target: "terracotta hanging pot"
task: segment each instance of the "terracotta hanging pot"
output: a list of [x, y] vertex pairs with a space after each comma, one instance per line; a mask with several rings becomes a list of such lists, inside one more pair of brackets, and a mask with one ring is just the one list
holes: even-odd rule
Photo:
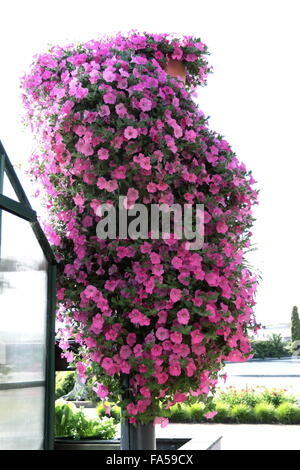
[[186, 79], [186, 68], [184, 64], [180, 61], [178, 60], [170, 59], [165, 67], [165, 71], [171, 76], [179, 78], [185, 83]]

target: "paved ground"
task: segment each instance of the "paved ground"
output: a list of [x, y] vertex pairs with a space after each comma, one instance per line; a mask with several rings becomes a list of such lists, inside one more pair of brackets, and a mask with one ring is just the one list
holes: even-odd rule
[[203, 440], [214, 439], [223, 436], [221, 443], [221, 450], [300, 450], [300, 425], [266, 425], [252, 424], [248, 425], [244, 424], [239, 425], [223, 424], [171, 424], [164, 428], [156, 427], [156, 433], [157, 437], [190, 437], [203, 435]]

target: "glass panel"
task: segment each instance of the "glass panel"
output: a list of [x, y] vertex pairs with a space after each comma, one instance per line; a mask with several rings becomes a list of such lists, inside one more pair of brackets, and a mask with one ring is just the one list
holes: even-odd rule
[[8, 390], [4, 390], [0, 391], [0, 450], [38, 450], [43, 448], [43, 429], [44, 423], [42, 418], [44, 411], [44, 387], [35, 387], [31, 388]]
[[[18, 382], [45, 381], [45, 353], [47, 298], [47, 264], [42, 251], [28, 222], [5, 211], [2, 211], [1, 255], [0, 260], [0, 384], [6, 384]], [[0, 390], [0, 449], [40, 449], [44, 438], [44, 403], [45, 387], [35, 387]]]
[[2, 194], [16, 201], [19, 201], [13, 188], [5, 172], [4, 171], [3, 186], [3, 190]]
[[0, 272], [0, 382], [4, 383], [39, 380], [44, 380], [46, 314], [47, 300], [47, 265], [42, 251], [28, 222], [2, 210], [2, 230]]

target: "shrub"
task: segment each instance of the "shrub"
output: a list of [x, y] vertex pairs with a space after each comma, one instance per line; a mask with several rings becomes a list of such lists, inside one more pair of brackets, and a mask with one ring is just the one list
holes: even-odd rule
[[259, 358], [263, 359], [267, 357], [275, 358], [286, 357], [291, 355], [290, 347], [289, 349], [288, 344], [283, 341], [281, 335], [274, 334], [267, 340], [252, 340], [251, 343], [252, 351], [254, 354], [254, 358]]
[[[62, 400], [58, 400], [55, 405], [55, 435], [61, 437], [74, 437], [74, 438], [78, 436], [78, 432], [76, 428], [75, 422], [76, 406], [71, 403], [67, 403]], [[79, 415], [77, 415], [77, 429], [78, 427]]]
[[170, 409], [171, 414], [170, 417], [170, 421], [174, 423], [176, 422], [178, 423], [191, 422], [192, 418], [191, 417], [191, 409], [189, 406], [178, 404], [171, 406]]
[[299, 424], [300, 422], [300, 408], [291, 403], [287, 402], [285, 402], [278, 406], [276, 410], [276, 416], [278, 420], [282, 423], [289, 424]]
[[75, 383], [75, 373], [72, 371], [62, 371], [60, 372], [56, 372], [55, 396], [55, 400], [65, 395], [70, 392], [73, 388]]
[[229, 404], [225, 402], [221, 401], [216, 401], [215, 404], [215, 409], [218, 413], [213, 419], [214, 422], [224, 423], [231, 422], [232, 420], [230, 413], [231, 408]]
[[248, 388], [240, 390], [230, 385], [225, 391], [220, 391], [217, 396], [217, 400], [233, 405], [245, 404], [245, 405], [253, 407], [257, 404], [259, 400], [259, 396], [254, 388]]
[[205, 412], [205, 407], [204, 403], [196, 403], [190, 406], [190, 413], [191, 421], [196, 423], [204, 420], [204, 418], [203, 416]]
[[86, 431], [84, 437], [96, 437], [103, 440], [113, 439], [115, 437], [116, 431], [116, 426], [114, 422], [113, 418], [104, 417], [102, 420], [87, 420], [89, 425], [89, 426]]
[[104, 403], [99, 403], [96, 408], [97, 415], [101, 418], [105, 416], [106, 416], [106, 409]]
[[61, 400], [57, 400], [55, 407], [55, 435], [58, 437], [71, 437], [75, 439], [78, 439], [86, 437], [96, 437], [100, 439], [112, 439], [116, 433], [116, 427], [113, 418], [93, 419], [85, 416], [82, 409], [78, 410], [74, 404]]
[[[222, 391], [219, 391], [212, 401], [212, 406], [211, 410], [219, 412], [211, 420], [216, 423], [277, 423], [300, 423], [300, 408], [295, 397], [287, 394], [285, 389], [268, 389], [264, 387], [249, 388], [240, 390], [232, 386]], [[168, 417], [172, 423], [185, 423], [190, 422], [195, 423], [208, 422], [204, 416], [208, 410], [206, 405], [202, 402], [197, 402], [191, 405], [183, 404], [178, 404], [174, 405], [167, 410], [161, 407], [161, 413]], [[105, 405], [110, 405], [110, 415], [118, 422], [120, 419], [120, 407], [108, 402], [102, 402], [97, 407], [98, 416], [101, 418], [105, 416]]]
[[271, 404], [275, 406], [276, 407], [282, 404], [287, 402], [290, 403], [296, 403], [297, 400], [295, 396], [291, 395], [286, 395], [286, 389], [267, 389], [265, 388], [259, 396], [260, 400]]
[[288, 343], [288, 347], [290, 352], [292, 356], [299, 356], [300, 354], [300, 340], [295, 340], [297, 341], [291, 341]]
[[266, 402], [262, 402], [257, 404], [254, 408], [254, 414], [256, 418], [257, 421], [261, 423], [271, 423], [276, 422], [275, 407], [271, 404]]
[[298, 340], [300, 340], [300, 322], [298, 310], [297, 306], [294, 306], [292, 311], [291, 322], [291, 340], [294, 342]]
[[111, 416], [118, 422], [120, 421], [121, 413], [121, 408], [119, 406], [115, 405], [114, 404], [111, 408]]
[[247, 405], [243, 403], [233, 405], [230, 410], [230, 415], [234, 421], [238, 422], [239, 423], [251, 423], [255, 422], [255, 418], [254, 414], [253, 407]]
[[101, 418], [105, 416], [107, 416], [105, 405], [110, 407], [110, 416], [117, 422], [121, 421], [120, 420], [121, 414], [121, 408], [118, 406], [114, 404], [106, 402], [105, 403], [101, 402], [96, 408], [96, 411], [99, 417]]

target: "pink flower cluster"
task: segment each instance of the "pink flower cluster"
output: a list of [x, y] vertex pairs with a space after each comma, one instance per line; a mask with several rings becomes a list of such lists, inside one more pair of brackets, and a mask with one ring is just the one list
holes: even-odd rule
[[[253, 206], [257, 201], [257, 193], [252, 186], [255, 181], [223, 137], [209, 129], [207, 120], [190, 95], [194, 85], [204, 84], [209, 69], [205, 57], [207, 49], [199, 38], [185, 37], [178, 39], [168, 35], [131, 32], [127, 34], [64, 47], [54, 46], [46, 53], [36, 56], [30, 71], [22, 79], [23, 99], [28, 121], [39, 143], [30, 160], [31, 175], [39, 181], [46, 196], [49, 216], [45, 229], [61, 267], [58, 277], [58, 318], [65, 322], [61, 344], [69, 360], [73, 360], [83, 381], [91, 381], [101, 399], [119, 399], [122, 391], [120, 375], [129, 375], [131, 401], [121, 397], [124, 412], [132, 421], [166, 423], [169, 407], [178, 402], [186, 402], [197, 397], [202, 400], [213, 390], [225, 360], [245, 361], [251, 353], [247, 330], [257, 328], [254, 315], [256, 279], [244, 263], [243, 253], [250, 245]], [[124, 195], [124, 208], [130, 208], [137, 202], [147, 204], [204, 203], [205, 240], [200, 251], [189, 250], [188, 242], [174, 237], [148, 240], [124, 238], [101, 240], [96, 237], [96, 224], [101, 219], [97, 210], [102, 203], [118, 205], [118, 194]], [[187, 69], [187, 86], [166, 74], [164, 66], [168, 57], [184, 61]], [[69, 352], [68, 345], [72, 337], [80, 346], [77, 354]]]

